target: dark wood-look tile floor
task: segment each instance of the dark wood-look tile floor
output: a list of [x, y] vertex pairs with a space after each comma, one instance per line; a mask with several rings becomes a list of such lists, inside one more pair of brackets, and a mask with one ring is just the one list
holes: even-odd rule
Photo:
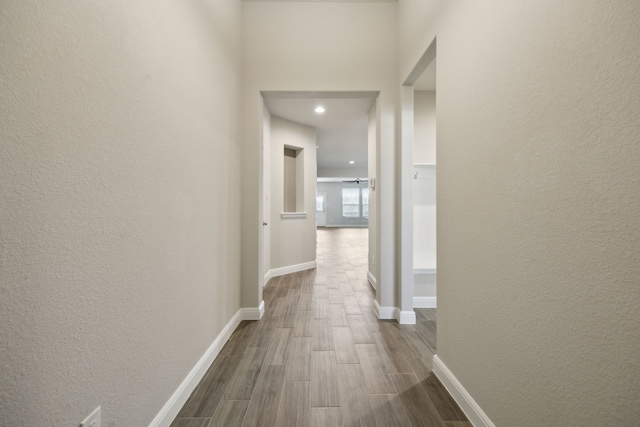
[[271, 279], [264, 289], [265, 315], [261, 321], [243, 321], [226, 344], [173, 423], [172, 427], [255, 426], [403, 426], [471, 427], [466, 417], [431, 371], [432, 357], [436, 350], [436, 309], [416, 309], [417, 325], [399, 325], [396, 321], [378, 321], [373, 311], [375, 294], [367, 281], [367, 229], [318, 229], [318, 268]]

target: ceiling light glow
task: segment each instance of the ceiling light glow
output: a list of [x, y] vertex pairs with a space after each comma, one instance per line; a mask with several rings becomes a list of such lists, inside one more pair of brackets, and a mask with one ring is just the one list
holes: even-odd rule
[[315, 112], [320, 114], [325, 112], [326, 111], [324, 107], [320, 106], [319, 106], [315, 108]]
[[350, 163], [348, 164], [353, 164], [356, 162], [352, 160], [348, 162]]

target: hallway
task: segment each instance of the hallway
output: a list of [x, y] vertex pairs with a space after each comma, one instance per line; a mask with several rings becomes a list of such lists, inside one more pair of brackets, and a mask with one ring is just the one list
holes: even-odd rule
[[229, 340], [172, 425], [176, 427], [251, 426], [428, 426], [471, 427], [464, 415], [431, 372], [431, 358], [436, 348], [435, 309], [416, 309], [418, 325], [400, 325], [393, 321], [379, 321], [374, 314], [374, 292], [367, 281], [367, 230], [363, 228], [318, 229], [318, 268], [271, 279], [264, 289], [265, 315], [261, 321], [243, 321]]

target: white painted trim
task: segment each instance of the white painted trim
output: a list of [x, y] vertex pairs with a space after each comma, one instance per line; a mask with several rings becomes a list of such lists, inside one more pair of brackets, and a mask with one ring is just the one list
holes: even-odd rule
[[376, 280], [372, 273], [369, 270], [367, 273], [367, 278], [369, 283], [374, 290], [376, 290]]
[[414, 300], [414, 308], [437, 308], [437, 297], [414, 297], [413, 302]]
[[416, 316], [414, 310], [406, 311], [402, 311], [397, 307], [381, 307], [376, 299], [374, 302], [374, 310], [376, 315], [378, 319], [385, 320], [395, 320], [402, 324], [416, 324]]
[[263, 317], [264, 313], [264, 299], [258, 307], [246, 308], [240, 308], [241, 316], [242, 320], [259, 320]]
[[272, 274], [272, 270], [270, 270], [265, 274], [263, 282], [263, 287], [266, 286], [266, 285], [269, 280], [269, 279], [273, 277]]
[[151, 427], [169, 427], [197, 385], [203, 377], [231, 335], [235, 330], [243, 318], [243, 309], [239, 309], [236, 313], [230, 320], [186, 377], [149, 425]]
[[433, 371], [441, 382], [449, 392], [453, 398], [458, 404], [474, 427], [496, 427], [493, 423], [453, 374], [446, 366], [438, 356], [434, 354], [433, 359]]
[[265, 277], [268, 276], [271, 278], [284, 275], [307, 270], [312, 269], [317, 267], [317, 261], [312, 261], [310, 262], [304, 263], [288, 266], [278, 268], [269, 270], [269, 271]]
[[413, 310], [407, 311], [400, 311], [399, 308], [397, 312], [398, 318], [397, 316], [398, 323], [403, 324], [416, 324], [416, 315], [414, 311]]
[[414, 275], [435, 275], [437, 272], [437, 253], [421, 252], [417, 252], [413, 254], [413, 269]]
[[281, 214], [281, 218], [284, 219], [296, 219], [303, 218], [301, 219], [307, 218], [307, 213], [305, 212], [282, 212]]
[[378, 318], [379, 319], [386, 320], [393, 319], [397, 319], [396, 312], [397, 308], [395, 307], [380, 307], [380, 306], [377, 300], [374, 300], [375, 306], [375, 313]]

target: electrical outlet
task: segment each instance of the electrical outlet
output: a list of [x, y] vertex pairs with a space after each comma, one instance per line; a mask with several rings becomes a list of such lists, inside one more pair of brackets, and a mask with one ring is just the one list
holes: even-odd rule
[[80, 425], [80, 427], [101, 427], [101, 408], [99, 405]]

